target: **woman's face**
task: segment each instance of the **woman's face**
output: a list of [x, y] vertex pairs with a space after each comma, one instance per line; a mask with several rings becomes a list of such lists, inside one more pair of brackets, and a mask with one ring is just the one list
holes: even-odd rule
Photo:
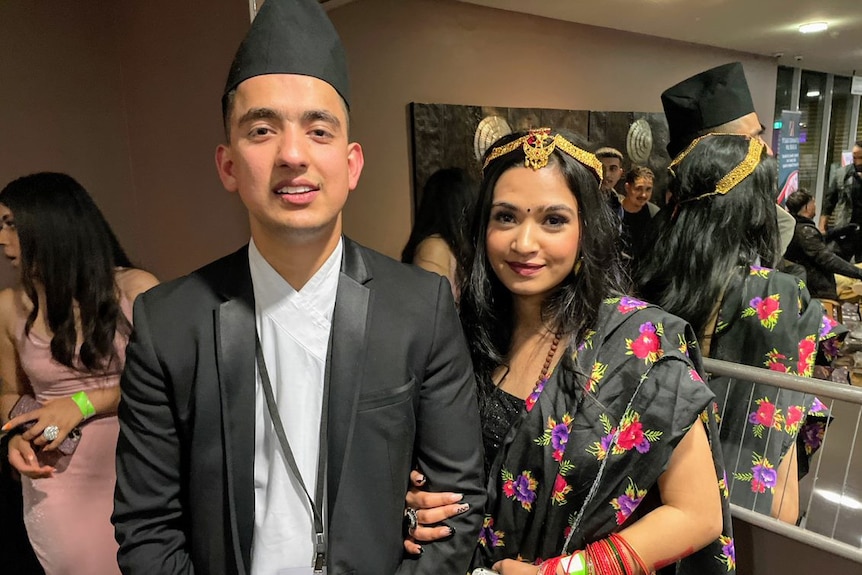
[[17, 230], [15, 226], [13, 214], [9, 208], [0, 203], [0, 246], [2, 246], [5, 257], [9, 260], [14, 267], [18, 268], [20, 265], [20, 245]]
[[514, 167], [503, 173], [496, 183], [486, 236], [487, 256], [490, 264], [499, 279], [513, 295], [528, 297], [538, 296], [543, 298], [554, 291], [572, 271], [578, 257], [580, 237], [578, 204], [557, 164], [553, 163], [537, 171], [524, 167]]

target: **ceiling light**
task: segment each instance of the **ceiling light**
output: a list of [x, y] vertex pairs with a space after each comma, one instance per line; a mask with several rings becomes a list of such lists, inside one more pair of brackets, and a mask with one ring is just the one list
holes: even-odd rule
[[806, 97], [813, 98], [819, 97], [820, 95], [820, 91], [815, 89], [816, 90], [811, 90], [806, 93]]
[[854, 498], [847, 495], [842, 495], [834, 491], [820, 489], [815, 490], [820, 496], [829, 501], [850, 509], [858, 510], [862, 509], [862, 502]]
[[822, 32], [828, 30], [828, 24], [825, 22], [814, 22], [801, 25], [798, 28], [799, 32], [804, 34]]

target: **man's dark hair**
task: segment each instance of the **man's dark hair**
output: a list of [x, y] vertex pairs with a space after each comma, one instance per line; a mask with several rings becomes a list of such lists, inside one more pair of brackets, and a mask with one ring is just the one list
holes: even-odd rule
[[789, 196], [785, 204], [788, 212], [793, 215], [798, 215], [799, 211], [805, 207], [813, 198], [811, 194], [805, 188], [800, 188]]

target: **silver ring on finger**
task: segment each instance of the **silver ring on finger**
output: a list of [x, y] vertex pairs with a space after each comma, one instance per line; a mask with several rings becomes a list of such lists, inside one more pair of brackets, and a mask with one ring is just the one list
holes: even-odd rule
[[55, 440], [59, 437], [59, 427], [55, 425], [50, 425], [45, 427], [42, 433], [42, 437], [48, 442], [51, 442]]
[[415, 531], [418, 526], [418, 519], [417, 510], [411, 507], [407, 507], [404, 513], [407, 530], [408, 534], [412, 535]]

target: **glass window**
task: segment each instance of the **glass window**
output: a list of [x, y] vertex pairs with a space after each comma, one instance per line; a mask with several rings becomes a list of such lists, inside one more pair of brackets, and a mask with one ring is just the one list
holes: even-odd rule
[[819, 163], [822, 124], [826, 100], [825, 96], [826, 74], [817, 72], [803, 71], [801, 76], [800, 103], [799, 109], [801, 113], [799, 147], [800, 154], [799, 163], [799, 187], [808, 189], [811, 194], [816, 194], [815, 188]]
[[850, 120], [852, 97], [850, 93], [851, 78], [836, 76], [834, 80], [832, 107], [832, 112], [826, 160], [826, 180], [827, 189], [841, 171], [841, 153], [848, 150], [847, 142], [851, 140], [851, 131]]
[[779, 66], [777, 74], [776, 97], [775, 103], [774, 120], [772, 135], [772, 150], [779, 150], [778, 142], [780, 129], [780, 122], [782, 118], [782, 110], [791, 110], [792, 100], [793, 68], [781, 66]]

